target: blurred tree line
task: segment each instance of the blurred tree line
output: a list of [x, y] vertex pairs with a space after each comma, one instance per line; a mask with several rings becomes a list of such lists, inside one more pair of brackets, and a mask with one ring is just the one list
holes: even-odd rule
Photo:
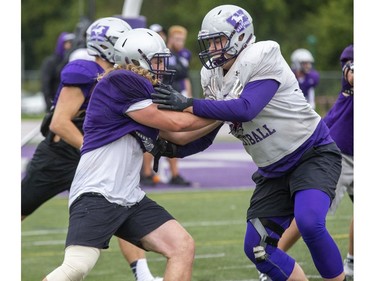
[[[344, 47], [353, 42], [353, 0], [300, 0], [296, 1], [288, 0], [263, 0], [235, 1], [211, 0], [207, 1], [197, 0], [144, 0], [142, 5], [140, 14], [146, 17], [148, 26], [153, 23], [158, 23], [167, 28], [175, 23], [185, 26], [189, 31], [186, 47], [193, 52], [192, 70], [200, 69], [201, 65], [197, 56], [198, 52], [197, 35], [203, 18], [208, 11], [217, 5], [232, 4], [240, 6], [248, 11], [253, 19], [255, 33], [257, 41], [270, 40], [276, 41], [281, 45], [281, 50], [288, 62], [292, 51], [298, 48], [307, 48], [313, 53], [316, 62], [315, 67], [319, 70], [332, 70], [337, 71], [339, 67], [339, 56]], [[84, 15], [92, 20], [106, 16], [121, 15], [124, 4], [124, 0], [56, 0], [52, 1], [36, 0], [21, 0], [21, 37], [24, 69], [29, 70], [39, 69], [43, 58], [53, 52], [58, 35], [63, 31], [74, 32], [77, 25]]]

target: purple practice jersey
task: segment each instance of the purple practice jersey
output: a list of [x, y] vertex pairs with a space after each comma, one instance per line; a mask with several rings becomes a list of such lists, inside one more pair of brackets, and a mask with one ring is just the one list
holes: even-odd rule
[[186, 59], [186, 60], [189, 64], [191, 60], [191, 54], [190, 50], [189, 50], [185, 48], [181, 49], [178, 53], [178, 55]]
[[97, 64], [96, 62], [84, 60], [76, 60], [67, 64], [63, 69], [61, 73], [61, 80], [60, 85], [53, 103], [54, 107], [55, 106], [59, 97], [62, 87], [67, 86], [72, 86], [80, 88], [85, 98], [85, 100], [81, 106], [79, 110], [84, 110], [87, 108], [91, 93], [91, 92], [97, 81], [96, 78], [104, 71], [102, 67]]
[[348, 155], [353, 156], [353, 117], [354, 100], [352, 95], [347, 96], [342, 93], [340, 93], [338, 98], [333, 106], [327, 114], [324, 120], [330, 129], [330, 133], [337, 145], [344, 154]]
[[[330, 133], [335, 142], [342, 152], [344, 154], [351, 156], [353, 156], [353, 139], [354, 135], [353, 116], [354, 100], [353, 95], [354, 93], [353, 86], [346, 81], [344, 77], [342, 77], [341, 82], [342, 86], [341, 91], [335, 103], [328, 113], [324, 119], [327, 125], [330, 129]], [[354, 46], [350, 45], [345, 48], [340, 57], [341, 64], [342, 68], [348, 61], [354, 62]]]
[[310, 104], [314, 101], [310, 100], [315, 97], [312, 96], [311, 98], [309, 95], [311, 89], [315, 89], [319, 82], [320, 78], [319, 73], [315, 70], [313, 69], [303, 77], [300, 77], [296, 80], [298, 80], [299, 86], [303, 93], [306, 99]]
[[81, 152], [82, 156], [85, 153], [110, 143], [124, 136], [137, 130], [141, 132], [148, 137], [155, 141], [159, 131], [138, 123], [129, 117], [126, 113], [130, 106], [134, 104], [151, 98], [151, 95], [154, 91], [153, 87], [149, 80], [131, 71], [125, 70], [116, 70], [106, 76], [98, 82], [92, 94], [89, 105], [86, 112], [86, 116], [84, 124], [84, 142]]

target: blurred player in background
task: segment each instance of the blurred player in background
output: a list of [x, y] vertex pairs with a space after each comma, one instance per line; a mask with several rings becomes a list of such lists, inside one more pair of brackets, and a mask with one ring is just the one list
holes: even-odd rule
[[[342, 88], [335, 103], [324, 119], [327, 125], [330, 129], [331, 136], [335, 141], [340, 149], [343, 157], [342, 164], [342, 172], [336, 190], [336, 196], [330, 209], [333, 214], [336, 210], [345, 193], [348, 193], [351, 200], [354, 203], [354, 137], [354, 45], [352, 44], [344, 49], [340, 57], [340, 59], [342, 70]], [[349, 240], [347, 257], [344, 261], [344, 269], [347, 276], [353, 279], [354, 267], [354, 222], [352, 218], [349, 228]]]
[[314, 59], [310, 51], [306, 49], [301, 48], [294, 51], [291, 56], [291, 67], [298, 81], [300, 89], [302, 90], [306, 99], [313, 109], [316, 107], [315, 102], [315, 89], [319, 83], [320, 77], [319, 73], [313, 68], [314, 63]]
[[58, 36], [54, 53], [44, 59], [42, 63], [41, 70], [41, 90], [43, 94], [46, 106], [46, 113], [50, 110], [52, 103], [54, 99], [59, 86], [60, 80], [60, 70], [59, 66], [64, 59], [65, 54], [72, 48], [72, 43], [75, 36], [73, 33], [63, 32]]
[[154, 31], [160, 35], [166, 43], [167, 41], [167, 30], [161, 25], [157, 23], [156, 23], [149, 25], [149, 29], [150, 29]]

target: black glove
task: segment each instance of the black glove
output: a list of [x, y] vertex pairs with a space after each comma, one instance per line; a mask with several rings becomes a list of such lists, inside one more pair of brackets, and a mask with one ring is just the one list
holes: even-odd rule
[[150, 152], [154, 157], [153, 171], [154, 170], [157, 174], [159, 161], [161, 157], [162, 156], [172, 158], [176, 157], [177, 151], [177, 146], [174, 144], [167, 141], [163, 139], [158, 138], [153, 148]]
[[140, 143], [143, 148], [144, 152], [148, 152], [152, 154], [154, 156], [154, 160], [153, 169], [156, 173], [158, 170], [158, 164], [161, 157], [162, 156], [168, 157], [171, 158], [175, 158], [177, 155], [177, 145], [160, 138], [157, 139], [155, 143], [154, 143], [152, 139], [144, 135], [141, 131], [135, 131], [131, 133]]
[[154, 88], [157, 93], [150, 94], [153, 100], [153, 102], [159, 104], [157, 109], [164, 109], [176, 111], [183, 111], [184, 109], [193, 105], [193, 98], [188, 98], [182, 95], [182, 94], [175, 90], [169, 85], [162, 84]]

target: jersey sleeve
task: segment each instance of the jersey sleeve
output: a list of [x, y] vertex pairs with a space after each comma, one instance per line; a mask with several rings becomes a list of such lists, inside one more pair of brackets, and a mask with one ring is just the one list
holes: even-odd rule
[[81, 60], [77, 60], [69, 63], [65, 66], [61, 73], [61, 82], [63, 86], [76, 85], [80, 85], [93, 83], [101, 72], [104, 71], [94, 62]]
[[280, 47], [278, 43], [273, 41], [263, 41], [254, 44], [249, 48], [245, 49], [245, 52], [242, 56], [242, 62], [240, 67], [241, 71], [240, 77], [241, 81], [248, 82], [254, 82], [252, 81], [271, 79], [281, 82], [282, 72], [283, 74], [283, 68], [287, 66], [284, 62], [284, 60], [281, 54]]
[[151, 93], [153, 93], [154, 89], [150, 81], [143, 77], [130, 71], [124, 70], [119, 70], [109, 74], [108, 79], [113, 86], [114, 87], [114, 91], [118, 93], [117, 96], [118, 101], [124, 105], [124, 114], [130, 106], [134, 104], [151, 98]]

